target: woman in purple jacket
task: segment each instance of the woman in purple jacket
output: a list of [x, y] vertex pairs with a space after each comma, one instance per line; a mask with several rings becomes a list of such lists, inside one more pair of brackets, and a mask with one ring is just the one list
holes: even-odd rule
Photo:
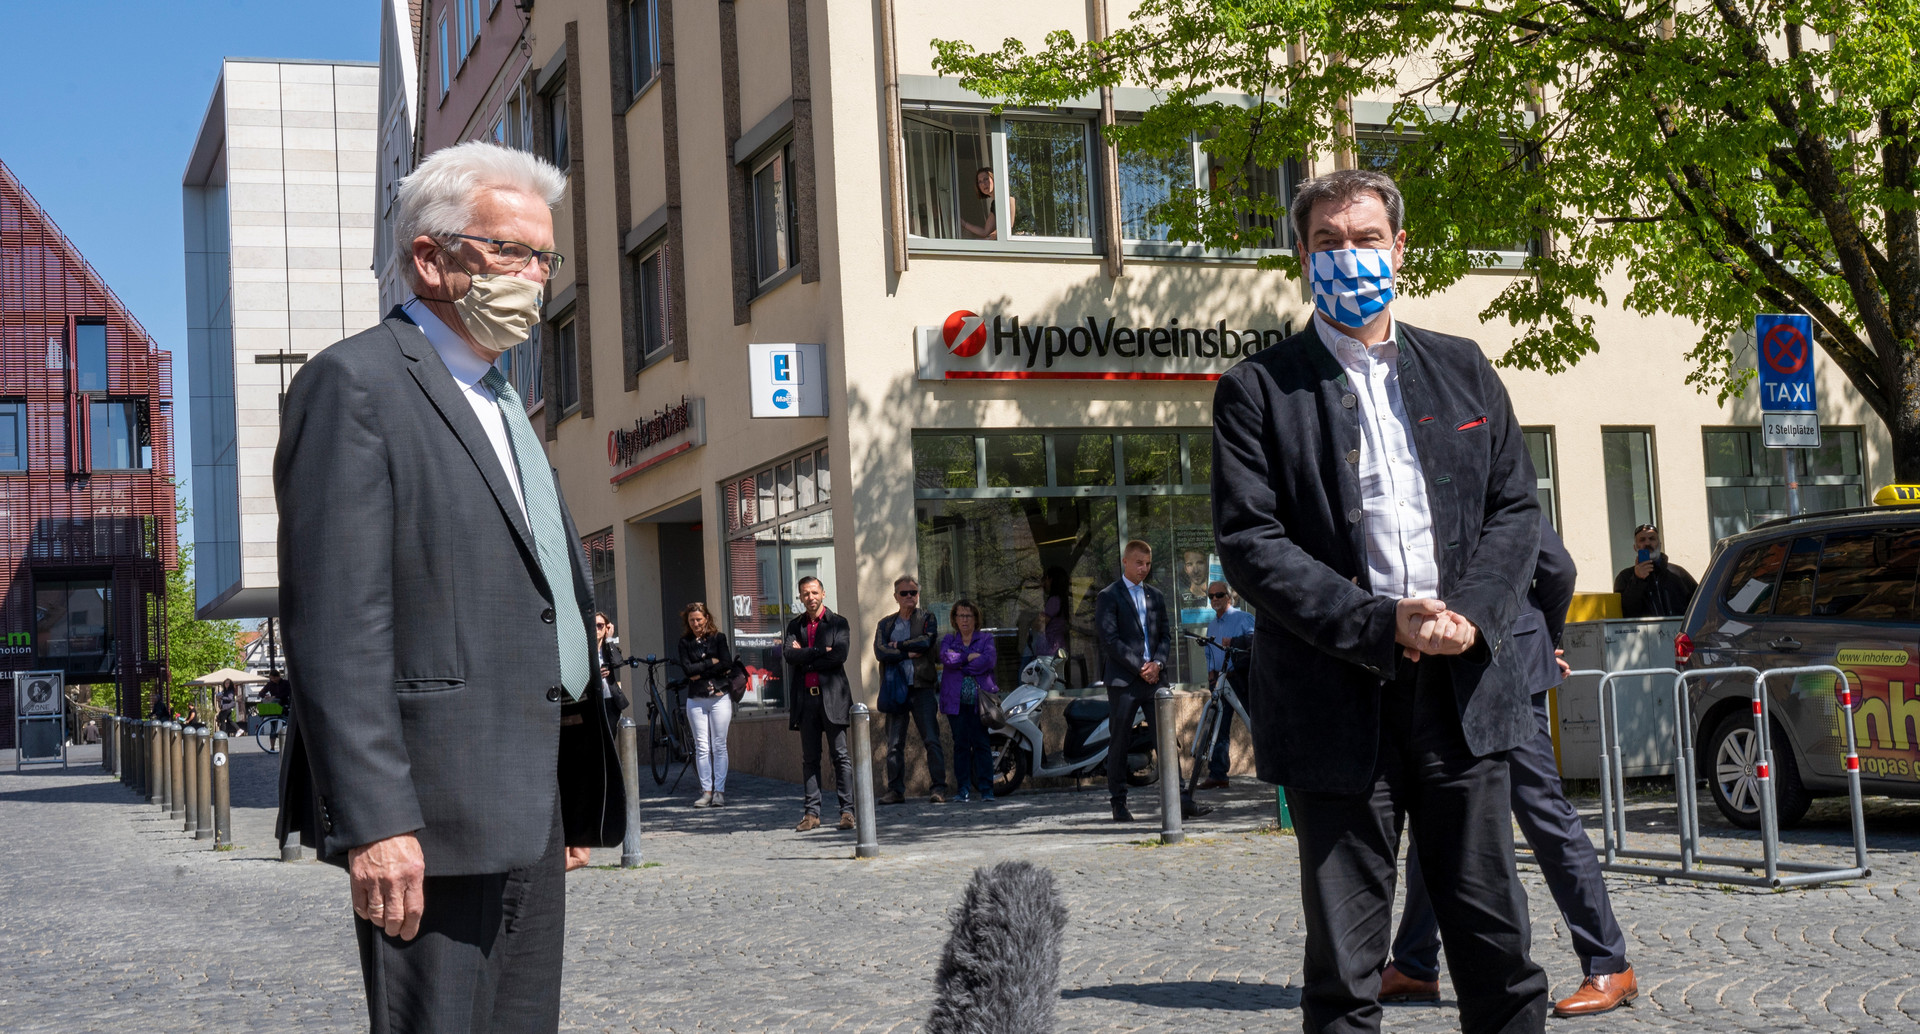
[[992, 635], [982, 630], [978, 608], [968, 600], [959, 600], [951, 607], [950, 620], [954, 631], [942, 639], [938, 653], [942, 668], [939, 699], [942, 712], [947, 715], [954, 748], [955, 803], [970, 801], [969, 785], [977, 786], [982, 801], [992, 801], [992, 759], [987, 731], [980, 717], [980, 694], [998, 692], [991, 674], [998, 659]]

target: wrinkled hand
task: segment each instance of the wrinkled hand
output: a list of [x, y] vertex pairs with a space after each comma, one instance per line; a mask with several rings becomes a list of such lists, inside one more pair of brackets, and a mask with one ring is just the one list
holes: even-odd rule
[[569, 872], [586, 867], [590, 864], [590, 857], [591, 847], [570, 847], [566, 848], [565, 872]]
[[417, 935], [424, 909], [424, 857], [417, 838], [408, 833], [349, 848], [348, 867], [351, 883], [351, 898], [354, 912], [391, 936], [410, 941]]
[[1395, 616], [1395, 642], [1403, 648], [1403, 653], [1409, 661], [1418, 662], [1422, 653], [1417, 645], [1419, 636], [1431, 626], [1439, 615], [1445, 612], [1445, 604], [1441, 600], [1424, 598], [1404, 598], [1396, 601]]
[[1445, 656], [1462, 654], [1471, 649], [1477, 640], [1477, 630], [1469, 619], [1447, 609], [1443, 601], [1423, 598], [1407, 598], [1396, 602], [1396, 640], [1409, 660], [1417, 662], [1423, 655]]
[[1141, 667], [1142, 679], [1151, 685], [1158, 684], [1162, 671], [1162, 665], [1156, 661], [1149, 661]]
[[1653, 570], [1654, 562], [1650, 560], [1645, 562], [1637, 563], [1633, 566], [1634, 576], [1640, 580], [1645, 580], [1649, 578]]

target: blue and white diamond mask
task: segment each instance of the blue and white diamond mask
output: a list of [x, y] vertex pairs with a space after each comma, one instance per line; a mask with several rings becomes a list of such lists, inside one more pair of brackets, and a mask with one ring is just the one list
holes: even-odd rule
[[1317, 310], [1337, 324], [1353, 329], [1360, 329], [1377, 317], [1395, 297], [1390, 249], [1343, 249], [1311, 253], [1309, 260], [1309, 277]]

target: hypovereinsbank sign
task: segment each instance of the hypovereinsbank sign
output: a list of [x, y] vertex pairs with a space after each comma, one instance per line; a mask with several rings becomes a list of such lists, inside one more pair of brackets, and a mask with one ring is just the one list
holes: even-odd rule
[[1238, 361], [1281, 342], [1294, 331], [1285, 321], [1279, 327], [1235, 326], [1224, 320], [1170, 318], [1150, 325], [1114, 316], [1085, 315], [1072, 324], [961, 310], [948, 315], [942, 324], [915, 328], [918, 377], [924, 380], [1011, 380], [1034, 379], [1131, 380], [1215, 380]]

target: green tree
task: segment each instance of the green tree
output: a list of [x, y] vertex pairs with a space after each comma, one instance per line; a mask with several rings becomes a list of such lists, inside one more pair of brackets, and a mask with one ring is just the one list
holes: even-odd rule
[[[223, 667], [238, 667], [243, 657], [237, 638], [243, 627], [239, 621], [203, 621], [194, 617], [196, 604], [193, 576], [193, 544], [184, 542], [179, 547], [180, 565], [167, 573], [166, 588], [168, 687], [169, 698], [176, 711], [183, 712], [188, 704], [199, 700], [200, 688], [186, 685], [187, 681]], [[176, 523], [182, 527], [191, 514], [183, 500], [176, 504]], [[206, 713], [203, 718], [211, 720], [212, 715]]]
[[[1165, 153], [1195, 135], [1230, 169], [1277, 168], [1286, 158], [1353, 153], [1347, 98], [1394, 96], [1390, 147], [1359, 149], [1359, 161], [1393, 172], [1407, 198], [1410, 251], [1401, 286], [1412, 294], [1441, 292], [1483, 260], [1491, 242], [1536, 241], [1526, 267], [1480, 314], [1519, 328], [1501, 364], [1558, 373], [1598, 347], [1591, 310], [1604, 305], [1684, 317], [1701, 327], [1689, 382], [1722, 398], [1742, 392], [1751, 374], [1734, 351], [1757, 311], [1810, 314], [1818, 342], [1891, 430], [1896, 476], [1920, 482], [1920, 221], [1916, 212], [1916, 98], [1920, 96], [1920, 0], [1503, 0], [1141, 0], [1128, 25], [1097, 42], [1054, 31], [1032, 54], [1016, 39], [986, 53], [962, 41], [935, 40], [935, 68], [1004, 103], [1054, 105], [1106, 85], [1150, 86], [1158, 101], [1140, 123], [1106, 128], [1107, 138], [1124, 150]], [[1229, 248], [1246, 246], [1240, 213], [1277, 214], [1277, 201], [1244, 191], [1245, 172], [1207, 189], [1178, 192], [1154, 214], [1181, 238]], [[1624, 294], [1607, 296], [1612, 275], [1625, 274]], [[1253, 105], [1218, 98], [1219, 92], [1253, 96]], [[1267, 262], [1298, 275], [1293, 259]]]

